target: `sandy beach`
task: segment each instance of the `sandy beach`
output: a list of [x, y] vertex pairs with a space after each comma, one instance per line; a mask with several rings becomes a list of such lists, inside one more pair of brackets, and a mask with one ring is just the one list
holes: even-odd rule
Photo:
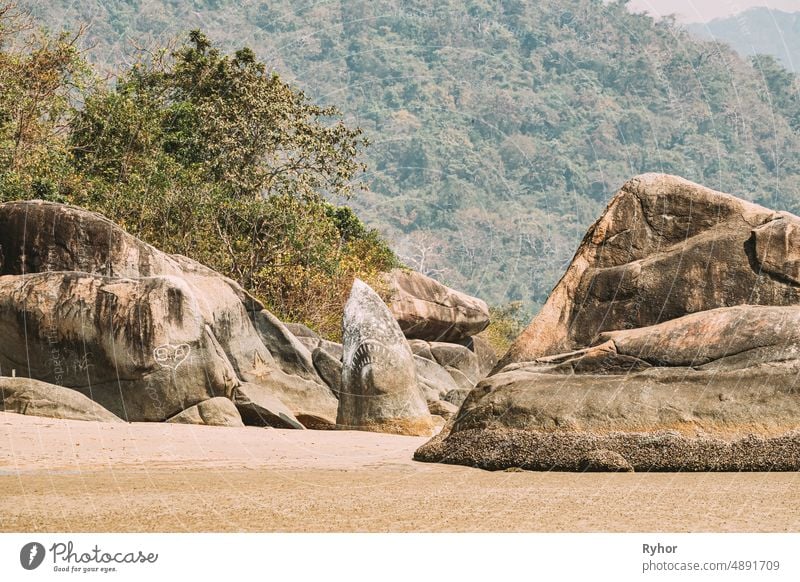
[[0, 412], [0, 531], [100, 531], [145, 532], [150, 531], [383, 532], [387, 531], [438, 532], [474, 531], [613, 532], [663, 531], [680, 532], [792, 532], [800, 530], [800, 473], [600, 474], [488, 472], [472, 468], [413, 462], [412, 453], [426, 439], [360, 432], [329, 432], [155, 424], [119, 424], [56, 420]]

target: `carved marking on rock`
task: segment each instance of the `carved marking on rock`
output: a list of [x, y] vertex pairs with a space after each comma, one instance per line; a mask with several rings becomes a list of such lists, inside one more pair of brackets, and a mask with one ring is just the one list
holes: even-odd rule
[[272, 370], [267, 364], [264, 359], [258, 351], [254, 349], [253, 360], [253, 367], [251, 373], [257, 376], [261, 376], [266, 374]]
[[392, 357], [392, 352], [381, 343], [375, 340], [366, 340], [357, 347], [351, 358], [351, 368], [354, 372], [358, 373], [367, 366], [379, 362], [384, 362], [391, 361]]
[[186, 360], [191, 350], [190, 346], [184, 343], [179, 345], [163, 344], [155, 348], [153, 353], [155, 361], [161, 366], [175, 370]]

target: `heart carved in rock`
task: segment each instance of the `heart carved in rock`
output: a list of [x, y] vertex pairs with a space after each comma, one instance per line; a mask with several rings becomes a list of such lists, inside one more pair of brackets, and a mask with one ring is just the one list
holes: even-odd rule
[[191, 349], [189, 345], [184, 343], [176, 345], [170, 344], [163, 344], [155, 348], [153, 353], [155, 361], [161, 366], [176, 370], [181, 363], [185, 361], [189, 354]]

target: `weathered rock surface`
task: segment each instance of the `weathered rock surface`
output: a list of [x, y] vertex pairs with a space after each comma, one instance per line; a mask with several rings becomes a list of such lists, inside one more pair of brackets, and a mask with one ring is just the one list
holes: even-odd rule
[[218, 426], [239, 427], [244, 426], [242, 419], [235, 405], [230, 399], [223, 397], [216, 397], [211, 399], [201, 402], [187, 409], [168, 419], [167, 422], [183, 424], [190, 424], [214, 426]]
[[760, 207], [670, 176], [644, 175], [627, 183], [588, 233], [569, 268], [540, 313], [491, 376], [476, 385], [446, 430], [417, 451], [416, 459], [473, 465], [489, 469], [512, 467], [537, 470], [736, 471], [800, 470], [800, 285], [794, 281], [797, 249], [792, 243], [800, 218]]
[[449, 366], [444, 368], [449, 374], [459, 388], [469, 390], [475, 386], [475, 382], [458, 369]]
[[454, 416], [458, 412], [458, 407], [444, 400], [437, 400], [428, 403], [429, 412], [433, 415], [437, 415], [447, 420]]
[[[272, 358], [269, 368], [274, 368], [275, 364], [285, 373], [316, 383], [321, 384], [313, 364], [310, 350], [296, 337], [292, 334], [280, 320], [267, 310], [261, 309], [251, 314], [259, 338]], [[259, 366], [257, 361], [251, 366], [244, 366], [247, 371], [243, 374], [250, 374], [253, 378], [245, 378], [251, 381], [259, 382], [258, 372], [253, 370]], [[259, 353], [254, 352], [253, 359]]]
[[331, 357], [340, 362], [342, 361], [343, 357], [343, 348], [342, 344], [337, 343], [322, 339], [318, 345], [319, 348], [327, 352]]
[[418, 381], [427, 401], [440, 400], [449, 392], [459, 388], [449, 372], [437, 363], [433, 361], [414, 355], [413, 360], [416, 368]]
[[120, 418], [79, 392], [71, 389], [27, 378], [0, 377], [0, 411], [36, 416], [74, 420], [109, 422], [123, 422]]
[[433, 431], [433, 421], [417, 381], [417, 374], [412, 353], [400, 328], [387, 307], [376, 293], [362, 281], [356, 279], [344, 310], [343, 323], [344, 351], [341, 394], [340, 392], [337, 423], [340, 428], [413, 435], [430, 435]]
[[444, 397], [443, 400], [453, 404], [457, 407], [461, 406], [471, 391], [471, 389], [458, 388], [448, 392]]
[[336, 397], [340, 394], [342, 385], [342, 370], [343, 366], [341, 360], [335, 357], [326, 350], [318, 346], [312, 353], [312, 358], [316, 369], [320, 376], [326, 383]]
[[599, 335], [598, 342], [609, 342], [609, 346], [619, 355], [637, 359], [653, 366], [689, 366], [702, 369], [713, 363], [716, 368], [729, 369], [751, 367], [762, 362], [797, 359], [800, 354], [800, 307], [781, 307], [744, 305], [710, 310], [692, 314], [656, 325], [639, 329], [605, 332]]
[[677, 430], [686, 435], [706, 434], [727, 437], [742, 430], [768, 436], [800, 428], [800, 385], [796, 379], [800, 364], [797, 360], [763, 363], [753, 367], [725, 371], [718, 369], [698, 370], [684, 367], [658, 368], [618, 375], [572, 374], [550, 373], [533, 364], [492, 376], [478, 385], [462, 405], [454, 430], [511, 428], [525, 430], [606, 433], [618, 431], [638, 432]]
[[232, 388], [244, 381], [280, 388], [280, 398], [297, 407], [296, 412], [334, 424], [336, 399], [316, 372], [309, 350], [277, 319], [233, 281], [186, 257], [166, 254], [133, 237], [102, 216], [77, 208], [39, 201], [0, 204], [0, 275], [4, 291], [0, 326], [16, 337], [24, 336], [35, 357], [29, 360], [21, 359], [20, 345], [6, 341], [0, 352], [0, 365], [19, 369], [21, 361], [30, 361], [31, 376], [91, 393], [93, 398], [127, 420], [162, 420], [213, 396], [230, 396]]
[[233, 389], [232, 400], [245, 424], [253, 426], [268, 426], [276, 428], [303, 429], [304, 426], [288, 407], [268, 389], [261, 385], [249, 383], [244, 383]]
[[176, 277], [152, 277], [136, 279], [116, 279], [75, 272], [48, 272], [21, 276], [0, 276], [0, 335], [4, 339], [0, 356], [2, 370], [14, 369], [33, 378], [78, 390], [121, 418], [131, 421], [162, 421], [195, 404], [216, 396], [229, 396], [238, 382], [235, 372], [213, 333], [200, 314], [197, 296], [185, 282]]
[[435, 362], [435, 359], [430, 349], [430, 343], [424, 340], [412, 339], [408, 341], [410, 349], [414, 355]]
[[[409, 340], [409, 345], [413, 353], [420, 384], [428, 401], [443, 399], [447, 393], [458, 389], [469, 390], [490, 370], [487, 365], [482, 371], [478, 355], [470, 348], [481, 343], [473, 344], [472, 340], [477, 338], [469, 338], [467, 345], [441, 342], [428, 342], [421, 340]], [[490, 346], [486, 345], [489, 350], [494, 353]], [[492, 363], [497, 363], [495, 358]]]
[[[418, 453], [418, 459], [474, 464], [490, 469], [511, 466], [543, 470], [588, 470], [585, 457], [593, 449], [612, 451], [638, 470], [788, 470], [800, 466], [800, 360], [799, 307], [739, 306], [694, 314], [646, 328], [600, 334], [599, 345], [574, 352], [509, 366], [479, 384], [462, 405], [449, 436], [425, 446]], [[483, 439], [489, 439], [498, 450], [490, 451]], [[664, 449], [663, 439], [652, 435], [667, 435], [668, 449]]]
[[496, 367], [496, 372], [509, 364], [567, 352], [586, 346], [601, 332], [644, 327], [700, 311], [743, 304], [782, 306], [800, 304], [800, 285], [793, 279], [800, 257], [800, 246], [794, 244], [800, 219], [786, 213], [776, 212], [673, 176], [646, 173], [627, 182], [611, 201], [604, 213], [588, 231], [567, 270], [540, 312]]
[[455, 342], [477, 334], [489, 325], [489, 310], [485, 302], [450, 288], [418, 272], [400, 269], [395, 269], [388, 274], [387, 280], [390, 291], [389, 307], [406, 337], [410, 339], [421, 339], [429, 341]]
[[435, 360], [438, 364], [446, 369], [455, 369], [462, 373], [469, 381], [474, 386], [481, 379], [480, 370], [477, 358], [475, 354], [467, 348], [461, 345], [457, 344], [437, 342], [430, 342], [430, 350]]
[[[325, 384], [320, 384], [295, 376], [287, 374], [279, 369], [274, 369], [258, 377], [258, 381], [249, 383], [261, 387], [272, 396], [287, 406], [292, 413], [305, 427], [318, 430], [335, 428], [336, 422], [338, 402], [332, 390]], [[243, 412], [243, 418], [247, 421]]]
[[627, 460], [623, 456], [616, 452], [605, 449], [596, 449], [586, 454], [580, 461], [580, 470], [586, 472], [633, 472], [633, 468]]
[[599, 449], [608, 450], [619, 454], [634, 471], [685, 471], [796, 471], [800, 463], [797, 454], [800, 431], [789, 432], [773, 437], [749, 435], [731, 440], [705, 437], [689, 438], [671, 431], [643, 433], [631, 433], [621, 432], [603, 435], [569, 432], [550, 433], [511, 429], [500, 431], [473, 430], [446, 433], [446, 429], [416, 451], [415, 460], [474, 466], [489, 470], [501, 470], [512, 466], [530, 470], [584, 471], [586, 456]]
[[288, 322], [284, 324], [289, 331], [294, 335], [299, 338], [304, 338], [302, 337], [317, 339], [315, 340], [319, 340], [322, 338], [317, 333], [307, 326], [303, 324], [299, 323], [288, 323]]
[[459, 342], [474, 353], [477, 359], [480, 379], [486, 377], [494, 368], [498, 364], [498, 359], [494, 349], [487, 340], [480, 336], [474, 336]]

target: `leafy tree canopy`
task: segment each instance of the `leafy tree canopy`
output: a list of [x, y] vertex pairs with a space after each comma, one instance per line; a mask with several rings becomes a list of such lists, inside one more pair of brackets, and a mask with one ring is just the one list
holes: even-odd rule
[[349, 209], [333, 203], [362, 189], [360, 150], [366, 143], [359, 129], [346, 125], [335, 108], [318, 106], [265, 67], [247, 47], [227, 56], [199, 31], [191, 31], [186, 42], [173, 51], [160, 50], [119, 71], [114, 86], [99, 81], [76, 47], [76, 36], [53, 37], [35, 31], [27, 20], [10, 8], [0, 12], [0, 199], [43, 198], [77, 204], [104, 213], [134, 234], [168, 252], [187, 255], [239, 281], [285, 319], [306, 322], [331, 337], [338, 336], [340, 312], [354, 275], [380, 284], [380, 273], [399, 263], [375, 230], [367, 229]]

